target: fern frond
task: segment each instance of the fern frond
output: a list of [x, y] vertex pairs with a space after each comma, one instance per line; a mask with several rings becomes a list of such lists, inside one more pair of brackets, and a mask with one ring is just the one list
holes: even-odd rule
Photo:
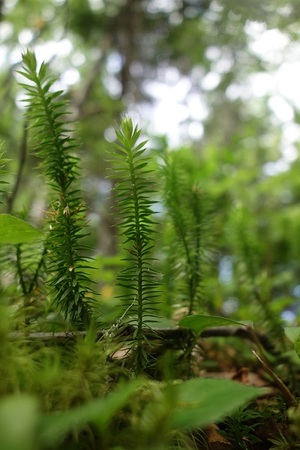
[[149, 168], [149, 159], [145, 154], [147, 141], [139, 142], [141, 131], [132, 122], [131, 118], [124, 118], [118, 131], [116, 132], [119, 142], [115, 144], [114, 175], [118, 180], [115, 187], [115, 192], [123, 239], [123, 245], [128, 255], [125, 259], [126, 265], [118, 277], [118, 283], [125, 291], [120, 297], [124, 307], [124, 311], [129, 311], [126, 315], [127, 321], [136, 325], [136, 330], [132, 338], [135, 345], [135, 371], [140, 372], [148, 363], [148, 358], [145, 349], [146, 338], [143, 331], [155, 318], [158, 290], [158, 278], [153, 266], [155, 262], [152, 254], [154, 238], [154, 226], [152, 206], [155, 202], [152, 198], [154, 194], [153, 183], [149, 177], [152, 172]]
[[74, 156], [73, 152], [78, 146], [61, 116], [66, 116], [66, 102], [58, 99], [62, 92], [53, 90], [53, 85], [56, 80], [49, 74], [46, 64], [42, 63], [38, 70], [35, 54], [28, 50], [23, 56], [23, 70], [19, 72], [27, 79], [28, 83], [22, 85], [27, 93], [27, 115], [30, 122], [30, 127], [35, 131], [34, 140], [36, 153], [41, 159], [41, 167], [51, 188], [54, 199], [51, 203], [51, 211], [48, 215], [49, 233], [46, 245], [47, 249], [47, 270], [51, 274], [49, 282], [52, 289], [55, 305], [74, 323], [88, 323], [90, 315], [90, 297], [92, 296], [91, 283], [86, 274], [87, 258], [82, 256], [86, 250], [81, 242], [84, 235], [83, 230], [85, 226], [85, 210], [77, 183], [79, 174], [78, 157]]

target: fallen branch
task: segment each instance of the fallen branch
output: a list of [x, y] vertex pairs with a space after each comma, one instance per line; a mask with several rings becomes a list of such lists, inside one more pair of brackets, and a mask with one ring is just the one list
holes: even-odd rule
[[[256, 339], [255, 340], [252, 333], [250, 333], [246, 327], [223, 326], [221, 327], [214, 327], [208, 328], [202, 331], [199, 336], [201, 338], [228, 337], [237, 337], [243, 339], [247, 339], [254, 343], [258, 339], [263, 348], [268, 351], [274, 353], [275, 351], [274, 347], [266, 335], [255, 332]], [[87, 331], [67, 331], [65, 332], [33, 332], [28, 334], [21, 332], [13, 332], [9, 335], [11, 339], [26, 339], [26, 341], [33, 341], [50, 342], [59, 345], [70, 343], [80, 337], [83, 338], [87, 335]], [[193, 331], [185, 328], [178, 327], [176, 328], [167, 328], [145, 329], [144, 334], [148, 340], [153, 340], [166, 342], [170, 346], [179, 347], [185, 343], [187, 339], [193, 336]], [[107, 336], [111, 335], [119, 338], [121, 337], [125, 338], [132, 335], [135, 329], [132, 325], [118, 328], [112, 332], [109, 330], [100, 330], [96, 331], [95, 336], [96, 341], [100, 340]]]

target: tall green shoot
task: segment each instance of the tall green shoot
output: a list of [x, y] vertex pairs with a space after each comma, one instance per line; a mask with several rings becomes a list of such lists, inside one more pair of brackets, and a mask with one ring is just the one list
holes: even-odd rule
[[202, 308], [203, 308], [202, 296], [202, 292], [206, 262], [206, 253], [210, 243], [209, 241], [208, 226], [211, 220], [208, 205], [207, 198], [204, 191], [200, 188], [199, 183], [194, 181], [190, 175], [178, 164], [179, 161], [176, 154], [166, 154], [164, 161], [163, 172], [165, 183], [164, 198], [168, 214], [171, 219], [175, 236], [173, 241], [176, 248], [174, 266], [174, 276], [181, 281], [181, 294], [189, 315]]
[[60, 309], [67, 319], [76, 324], [88, 324], [90, 319], [91, 288], [90, 283], [85, 271], [87, 264], [87, 258], [83, 256], [86, 249], [83, 245], [81, 240], [84, 235], [85, 217], [85, 209], [77, 182], [79, 174], [78, 159], [74, 154], [77, 148], [77, 143], [71, 135], [70, 129], [66, 125], [66, 101], [60, 98], [62, 91], [54, 91], [55, 78], [50, 75], [46, 64], [42, 63], [39, 70], [34, 52], [28, 50], [23, 56], [23, 70], [18, 72], [27, 79], [27, 83], [22, 85], [26, 92], [27, 114], [31, 129], [35, 132], [34, 137], [34, 148], [36, 153], [41, 159], [41, 166], [52, 192], [51, 210], [48, 214], [49, 235], [46, 243], [47, 253], [47, 271], [51, 274], [49, 282], [56, 306]]
[[118, 285], [124, 289], [124, 293], [119, 296], [124, 305], [125, 319], [136, 327], [135, 331], [131, 337], [135, 354], [135, 373], [141, 372], [148, 365], [148, 357], [145, 347], [147, 340], [144, 333], [144, 328], [149, 327], [149, 323], [155, 319], [157, 291], [157, 274], [153, 267], [154, 259], [152, 254], [154, 234], [154, 223], [152, 218], [153, 214], [152, 207], [155, 202], [152, 199], [155, 193], [153, 189], [153, 183], [150, 178], [151, 174], [149, 167], [149, 158], [145, 156], [147, 141], [139, 142], [141, 131], [132, 122], [131, 118], [123, 118], [120, 128], [116, 133], [119, 143], [115, 143], [114, 166], [114, 175], [117, 179], [115, 190], [118, 210], [118, 214], [121, 220], [120, 226], [124, 240], [123, 245], [128, 255], [124, 260], [127, 264], [118, 276]]

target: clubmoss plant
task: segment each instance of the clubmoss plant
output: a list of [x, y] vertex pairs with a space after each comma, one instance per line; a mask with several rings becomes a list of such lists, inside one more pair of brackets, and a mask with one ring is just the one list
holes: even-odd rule
[[134, 371], [139, 374], [148, 364], [148, 356], [145, 350], [146, 338], [143, 331], [155, 318], [158, 289], [157, 273], [154, 269], [154, 258], [152, 254], [154, 234], [154, 226], [152, 206], [156, 202], [152, 200], [155, 193], [151, 179], [151, 171], [149, 167], [149, 158], [145, 156], [147, 141], [139, 142], [141, 131], [135, 126], [130, 118], [125, 117], [122, 121], [120, 128], [116, 133], [119, 143], [115, 144], [116, 151], [114, 157], [114, 175], [118, 180], [115, 186], [115, 192], [118, 208], [118, 214], [124, 240], [123, 245], [127, 253], [125, 268], [118, 274], [118, 283], [124, 290], [120, 297], [124, 306], [125, 320], [136, 327], [135, 331], [131, 338], [134, 344], [135, 360]]
[[50, 275], [49, 284], [51, 288], [55, 304], [68, 320], [76, 324], [88, 324], [90, 320], [92, 290], [90, 282], [86, 274], [87, 258], [82, 256], [86, 250], [81, 240], [84, 235], [85, 219], [85, 209], [77, 181], [79, 175], [78, 158], [73, 153], [77, 147], [77, 143], [71, 134], [63, 119], [66, 115], [66, 102], [58, 99], [63, 91], [54, 91], [53, 86], [55, 80], [48, 72], [47, 65], [43, 62], [38, 70], [35, 54], [28, 50], [23, 56], [23, 70], [18, 72], [27, 79], [28, 83], [22, 85], [26, 91], [27, 115], [31, 129], [35, 131], [34, 140], [34, 148], [36, 153], [41, 159], [41, 166], [52, 192], [53, 197], [48, 215], [49, 234], [46, 241], [47, 257], [47, 270]]
[[165, 187], [164, 198], [167, 210], [172, 222], [175, 235], [174, 243], [177, 252], [173, 252], [176, 259], [173, 265], [176, 278], [180, 280], [183, 285], [180, 289], [184, 306], [187, 306], [189, 315], [198, 310], [203, 309], [204, 303], [202, 293], [205, 267], [207, 263], [206, 252], [209, 242], [208, 227], [211, 222], [207, 199], [204, 191], [200, 188], [199, 184], [192, 179], [179, 164], [176, 153], [171, 154], [167, 153], [164, 160], [163, 173], [165, 181]]

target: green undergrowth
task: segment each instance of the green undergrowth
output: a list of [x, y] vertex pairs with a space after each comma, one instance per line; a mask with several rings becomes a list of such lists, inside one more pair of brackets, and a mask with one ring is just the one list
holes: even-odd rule
[[[1, 272], [0, 297], [0, 450], [65, 450], [80, 449], [128, 450], [215, 449], [211, 436], [213, 426], [216, 442], [222, 443], [229, 449], [299, 449], [298, 379], [299, 361], [299, 327], [284, 329], [281, 317], [271, 305], [272, 285], [259, 267], [261, 247], [251, 233], [254, 224], [241, 208], [235, 207], [228, 214], [229, 231], [223, 229], [214, 195], [209, 193], [209, 185], [199, 183], [200, 164], [195, 158], [167, 150], [158, 158], [154, 157], [138, 126], [125, 116], [116, 130], [116, 142], [108, 144], [109, 179], [113, 182], [112, 196], [118, 231], [119, 250], [116, 255], [91, 257], [93, 251], [85, 245], [89, 230], [81, 186], [79, 147], [68, 119], [68, 106], [60, 91], [55, 91], [55, 80], [45, 62], [39, 66], [33, 52], [27, 51], [23, 56], [23, 68], [19, 73], [27, 81], [21, 85], [26, 93], [26, 116], [30, 146], [39, 163], [39, 171], [47, 194], [47, 208], [39, 224], [31, 224], [30, 214], [11, 211], [0, 214], [0, 252]], [[229, 299], [235, 294], [241, 299], [241, 308], [230, 317], [219, 300], [220, 278], [218, 273], [219, 253], [228, 253], [228, 234], [235, 252], [228, 259], [232, 264], [232, 274], [226, 285]], [[7, 160], [0, 154], [1, 202], [5, 203]], [[265, 420], [269, 433], [263, 433], [261, 427]], [[218, 249], [216, 244], [221, 235], [224, 240]], [[253, 382], [248, 373], [257, 375]]]

